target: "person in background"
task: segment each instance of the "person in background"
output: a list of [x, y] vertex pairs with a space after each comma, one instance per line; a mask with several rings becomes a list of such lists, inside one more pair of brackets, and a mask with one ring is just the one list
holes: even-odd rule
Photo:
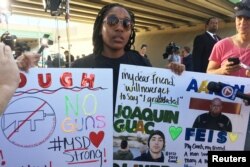
[[[118, 81], [119, 70], [120, 64], [126, 64], [142, 66], [151, 66], [138, 52], [131, 49], [135, 41], [135, 27], [134, 29], [135, 21], [135, 17], [133, 13], [127, 9], [122, 5], [117, 3], [113, 3], [105, 6], [100, 10], [96, 18], [94, 25], [92, 41], [94, 46], [92, 54], [83, 58], [76, 60], [72, 65], [73, 68], [113, 68], [113, 103], [115, 107], [117, 89]], [[168, 67], [179, 75], [185, 70], [185, 66], [174, 63], [169, 63]]]
[[0, 115], [3, 113], [10, 100], [18, 87], [20, 79], [19, 72], [18, 68], [23, 70], [27, 72], [29, 68], [36, 66], [39, 60], [40, 56], [41, 55], [30, 53], [25, 53], [18, 57], [15, 62], [12, 52], [11, 48], [3, 43], [0, 43], [0, 62], [1, 66], [0, 71], [0, 94], [1, 92], [0, 99]]
[[208, 64], [208, 60], [214, 45], [216, 43], [221, 39], [216, 33], [218, 29], [218, 19], [214, 17], [210, 17], [206, 22], [206, 32], [202, 34], [195, 37], [193, 44], [193, 50], [192, 54], [193, 58], [193, 67], [195, 72], [199, 72], [206, 73], [206, 71]]
[[141, 56], [146, 57], [144, 58], [148, 58], [147, 54], [146, 56], [147, 49], [147, 45], [146, 44], [142, 44], [139, 52]]
[[167, 60], [167, 63], [166, 64], [174, 63], [181, 64], [180, 50], [179, 46], [177, 46], [174, 42], [170, 42], [168, 46], [167, 45], [166, 50], [164, 54], [163, 53], [163, 58]]
[[45, 63], [47, 66], [47, 68], [49, 68], [53, 67], [53, 63], [50, 55], [49, 56], [48, 54], [47, 59]]
[[250, 65], [250, 58], [249, 60], [250, 52], [250, 0], [244, 1], [242, 1], [236, 5], [235, 10], [235, 17], [236, 15], [235, 21], [237, 33], [235, 35], [226, 38], [217, 43], [214, 47], [210, 57], [209, 60], [208, 68], [207, 69], [207, 73], [216, 74], [236, 76], [243, 77], [247, 77], [247, 71], [238, 64], [235, 64], [227, 59], [232, 58], [230, 57], [239, 58], [240, 62], [246, 64], [246, 65]]
[[147, 60], [145, 61], [149, 61], [147, 62], [151, 65], [150, 61], [147, 54], [146, 55], [147, 49], [147, 45], [146, 44], [142, 44], [140, 49], [139, 54]]
[[158, 130], [156, 130], [152, 133], [151, 133], [148, 139], [148, 148], [149, 148], [147, 152], [143, 154], [142, 154], [134, 159], [134, 160], [139, 161], [159, 162], [164, 162], [164, 155], [162, 151], [165, 149], [166, 141], [165, 143], [165, 138], [164, 134], [160, 131]]
[[[250, 54], [250, 0], [243, 0], [235, 5], [235, 18], [236, 34], [232, 36], [226, 38], [220, 41], [214, 46], [213, 50], [209, 59], [209, 65], [208, 63], [207, 73], [214, 74], [226, 75], [242, 77], [250, 77], [250, 71], [243, 68], [238, 64], [228, 60], [228, 59], [233, 57], [239, 59], [241, 63], [250, 66], [250, 60], [249, 58]], [[245, 150], [250, 150], [250, 120], [248, 123], [248, 127], [245, 145]]]
[[114, 160], [131, 160], [133, 159], [133, 155], [129, 148], [127, 140], [122, 140], [120, 145], [120, 149], [117, 150], [117, 152], [114, 152], [113, 157]]
[[58, 53], [56, 54], [55, 54], [53, 59], [52, 62], [52, 66], [55, 67], [59, 67], [60, 68], [65, 66], [65, 62], [61, 55]]
[[71, 67], [71, 65], [75, 60], [73, 55], [70, 55], [69, 57], [69, 52], [67, 49], [65, 52], [64, 50], [65, 60], [66, 60], [65, 63], [65, 67], [67, 68]]
[[185, 66], [187, 72], [188, 71], [193, 71], [193, 64], [192, 55], [190, 51], [190, 47], [186, 46], [184, 46], [181, 52], [182, 62]]
[[193, 125], [193, 128], [199, 128], [210, 129], [214, 130], [223, 131], [232, 132], [232, 124], [229, 118], [221, 113], [222, 111], [223, 104], [221, 100], [218, 98], [214, 98], [211, 102], [210, 108], [208, 113], [205, 113], [198, 116], [195, 121]]

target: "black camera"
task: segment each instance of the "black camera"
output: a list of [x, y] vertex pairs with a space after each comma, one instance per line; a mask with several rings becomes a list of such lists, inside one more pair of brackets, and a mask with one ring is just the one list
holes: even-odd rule
[[28, 43], [22, 42], [18, 42], [17, 39], [16, 35], [12, 35], [8, 32], [4, 32], [6, 33], [2, 34], [1, 38], [1, 42], [2, 42], [6, 45], [10, 46], [11, 50], [14, 51], [15, 51], [14, 58], [16, 58], [21, 55], [24, 51], [30, 51], [30, 47], [26, 44]]
[[229, 62], [233, 62], [232, 66], [233, 65], [241, 64], [240, 63], [240, 59], [237, 57], [229, 57], [228, 60]]
[[14, 50], [17, 37], [14, 35], [12, 35], [8, 32], [4, 32], [6, 33], [2, 34], [1, 38], [1, 42], [2, 42], [6, 45], [10, 46], [11, 49]]
[[15, 53], [14, 58], [15, 58], [19, 57], [22, 53], [26, 51], [30, 51], [30, 48], [26, 42], [21, 42], [17, 41], [14, 49]]
[[164, 55], [163, 53], [163, 58], [166, 59], [167, 59], [169, 55], [171, 55], [179, 50], [179, 47], [177, 46], [176, 45], [174, 42], [170, 42], [168, 46], [167, 46]]

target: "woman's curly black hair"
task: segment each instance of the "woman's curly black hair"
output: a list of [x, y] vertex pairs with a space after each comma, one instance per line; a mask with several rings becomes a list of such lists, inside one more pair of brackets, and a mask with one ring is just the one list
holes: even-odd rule
[[[100, 10], [97, 16], [94, 24], [93, 35], [92, 40], [94, 48], [93, 51], [94, 55], [99, 55], [102, 53], [103, 49], [103, 43], [102, 34], [100, 33], [103, 21], [108, 12], [114, 7], [121, 7], [128, 11], [129, 14], [131, 18], [133, 25], [135, 24], [135, 17], [132, 11], [129, 10], [122, 5], [117, 3], [113, 3], [105, 6]], [[132, 26], [131, 29], [131, 34], [129, 40], [124, 49], [125, 51], [129, 51], [133, 45], [135, 40], [136, 33], [135, 32], [134, 26]]]

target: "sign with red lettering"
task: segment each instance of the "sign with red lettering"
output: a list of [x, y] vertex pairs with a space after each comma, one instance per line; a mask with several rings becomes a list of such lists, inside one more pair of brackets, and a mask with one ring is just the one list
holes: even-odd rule
[[113, 105], [113, 78], [111, 69], [53, 69], [33, 69], [26, 73], [20, 73], [21, 80], [19, 86], [4, 113], [0, 118], [1, 125], [0, 132], [0, 166], [9, 167], [66, 167], [71, 166], [108, 167], [112, 166], [112, 158], [113, 152], [108, 148], [112, 147]]

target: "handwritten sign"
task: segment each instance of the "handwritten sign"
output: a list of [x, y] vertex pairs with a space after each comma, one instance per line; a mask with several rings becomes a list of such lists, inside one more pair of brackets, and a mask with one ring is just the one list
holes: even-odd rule
[[[112, 123], [113, 119], [112, 90], [112, 70], [108, 69], [33, 69], [28, 73], [20, 73], [21, 81], [19, 87], [4, 113], [0, 118], [1, 122], [0, 141], [0, 166], [13, 167], [55, 167], [78, 166], [82, 165], [92, 167], [107, 167], [112, 166], [112, 151], [109, 149], [112, 145]], [[102, 99], [110, 99], [108, 104]]]
[[[244, 78], [203, 74], [202, 73], [186, 72], [179, 76], [169, 70], [165, 69], [142, 67], [127, 65], [121, 65], [120, 70], [116, 109], [114, 115], [114, 140], [113, 144], [114, 150], [114, 155], [128, 151], [132, 153], [133, 158], [127, 159], [121, 156], [114, 158], [114, 167], [145, 166], [164, 167], [168, 166], [175, 167], [183, 166], [188, 167], [194, 166], [207, 167], [207, 155], [208, 151], [243, 150], [245, 141], [247, 126], [249, 115], [249, 107], [244, 105], [241, 99], [237, 98], [233, 100], [220, 96], [208, 91], [207, 86], [210, 81], [216, 82], [219, 81], [232, 86], [243, 92], [250, 92], [249, 79]], [[213, 119], [206, 119], [209, 115], [209, 110], [218, 110], [219, 108], [222, 113], [219, 118]], [[120, 148], [122, 141], [127, 141], [128, 146], [125, 150]], [[201, 126], [195, 127], [197, 121]], [[219, 126], [213, 126], [214, 124]]]

